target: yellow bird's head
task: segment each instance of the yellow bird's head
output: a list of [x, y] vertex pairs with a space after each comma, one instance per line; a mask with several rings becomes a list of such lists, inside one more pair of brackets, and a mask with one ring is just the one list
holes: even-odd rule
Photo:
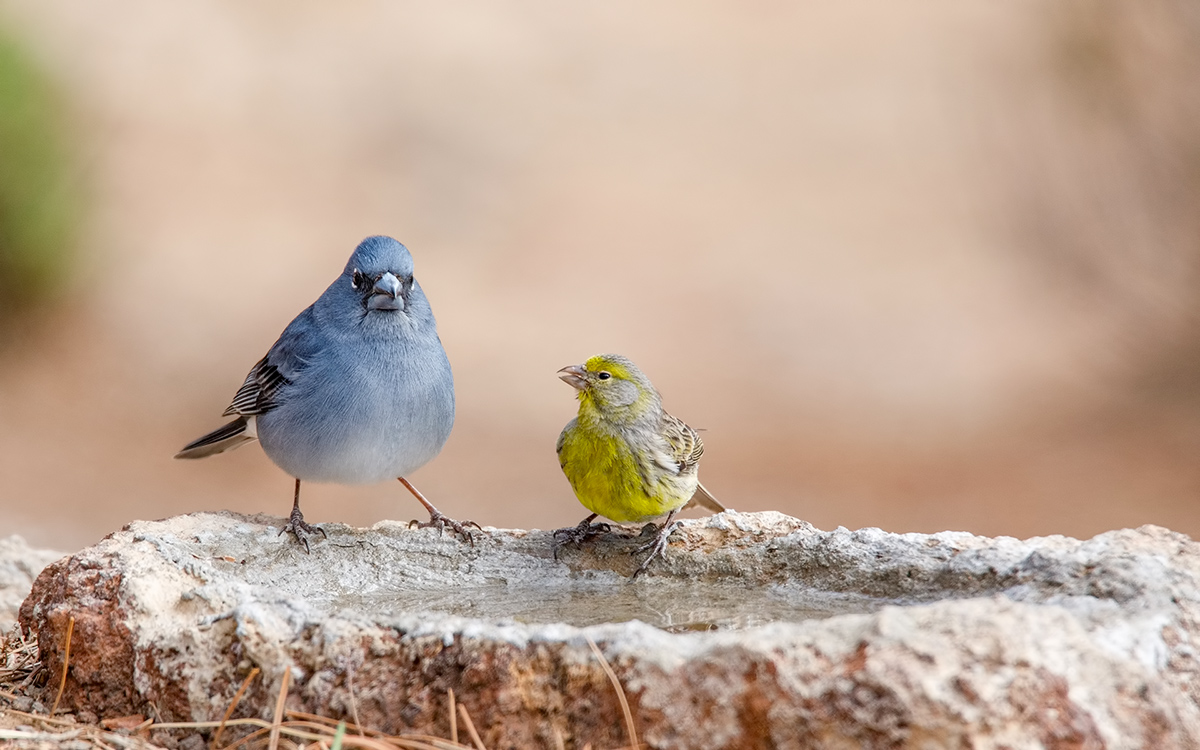
[[601, 418], [618, 422], [634, 421], [646, 415], [658, 415], [661, 411], [661, 398], [649, 379], [628, 358], [615, 354], [602, 354], [591, 357], [584, 364], [565, 367], [558, 371], [562, 380], [578, 390], [581, 417], [593, 409]]

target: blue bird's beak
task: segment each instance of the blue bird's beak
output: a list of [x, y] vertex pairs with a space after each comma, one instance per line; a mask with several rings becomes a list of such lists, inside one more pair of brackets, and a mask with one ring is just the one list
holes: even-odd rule
[[394, 274], [387, 272], [382, 275], [375, 283], [368, 301], [368, 309], [373, 310], [403, 310], [405, 305], [402, 293], [402, 284]]

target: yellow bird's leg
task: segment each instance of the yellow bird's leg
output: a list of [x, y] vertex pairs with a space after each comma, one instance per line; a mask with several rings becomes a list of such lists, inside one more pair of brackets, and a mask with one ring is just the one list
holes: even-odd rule
[[678, 511], [677, 509], [670, 512], [659, 528], [657, 533], [651, 541], [637, 548], [632, 554], [637, 554], [651, 549], [651, 554], [644, 559], [630, 579], [635, 579], [644, 572], [655, 558], [663, 556], [668, 543], [669, 537], [681, 522], [672, 520]]
[[481, 530], [480, 525], [473, 521], [459, 522], [444, 515], [431, 503], [404, 477], [398, 477], [398, 481], [406, 487], [426, 509], [430, 514], [430, 521], [424, 522], [410, 521], [409, 527], [427, 528], [432, 527], [437, 528], [440, 534], [447, 526], [460, 535], [472, 546], [474, 546], [474, 539], [471, 533], [465, 528], [469, 525]]
[[295, 481], [294, 502], [288, 523], [280, 530], [279, 535], [289, 531], [304, 546], [306, 553], [311, 553], [310, 546], [307, 536], [317, 530], [327, 539], [327, 533], [320, 527], [311, 525], [305, 522], [299, 506], [299, 498], [301, 481], [298, 477]]
[[567, 527], [555, 530], [553, 534], [553, 557], [557, 561], [560, 548], [569, 543], [579, 546], [583, 542], [602, 533], [608, 532], [611, 528], [609, 524], [605, 523], [592, 524], [591, 522], [598, 517], [598, 513], [593, 513], [574, 527]]

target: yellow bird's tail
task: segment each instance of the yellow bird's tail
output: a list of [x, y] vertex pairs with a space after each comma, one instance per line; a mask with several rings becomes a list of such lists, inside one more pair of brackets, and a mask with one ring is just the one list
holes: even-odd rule
[[685, 509], [699, 506], [717, 513], [723, 512], [728, 509], [710, 493], [702, 484], [698, 482], [696, 491], [694, 495], [684, 507]]

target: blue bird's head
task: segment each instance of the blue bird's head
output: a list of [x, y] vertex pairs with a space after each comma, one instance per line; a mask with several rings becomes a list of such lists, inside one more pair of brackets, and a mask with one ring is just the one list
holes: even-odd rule
[[405, 246], [394, 239], [384, 236], [374, 236], [361, 241], [348, 261], [342, 275], [359, 298], [365, 312], [407, 311], [411, 303], [415, 284], [413, 273], [414, 266], [412, 256]]

